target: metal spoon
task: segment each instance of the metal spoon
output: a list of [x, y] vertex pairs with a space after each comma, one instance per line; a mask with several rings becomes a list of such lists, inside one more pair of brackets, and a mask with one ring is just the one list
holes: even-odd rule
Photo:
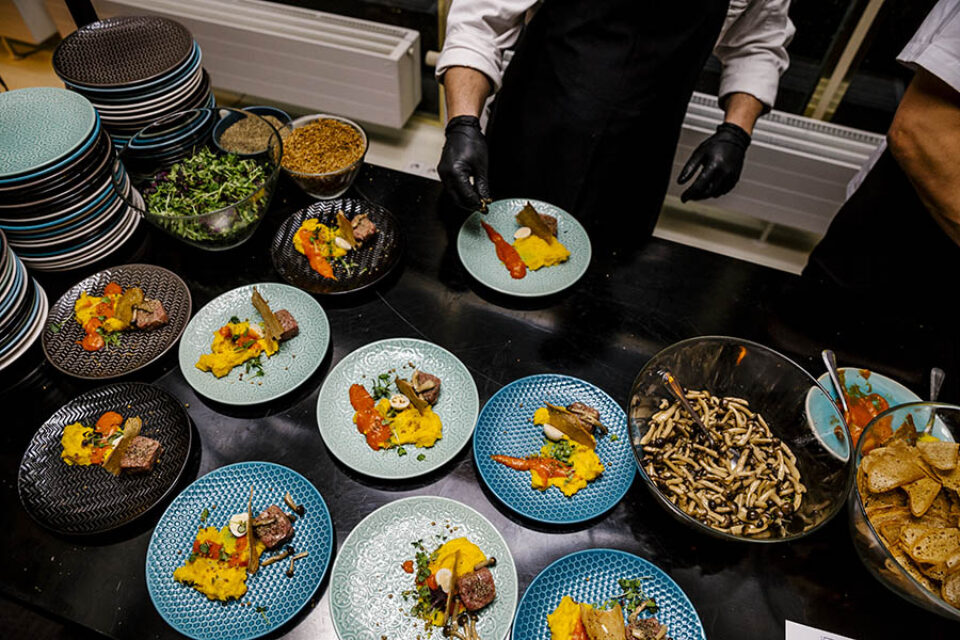
[[832, 350], [826, 349], [822, 351], [822, 358], [825, 364], [831, 380], [839, 399], [839, 403], [842, 409], [844, 422], [849, 422], [849, 408], [841, 381], [838, 373], [836, 357]]
[[699, 416], [694, 410], [685, 396], [685, 391], [670, 371], [662, 369], [659, 373], [664, 384], [671, 393], [680, 403], [690, 416], [695, 424], [699, 427], [701, 431], [710, 442], [713, 447], [718, 447], [717, 441], [704, 424]]
[[[937, 367], [933, 367], [930, 372], [930, 377], [929, 398], [930, 402], [936, 402], [945, 377], [945, 372]], [[936, 419], [936, 412], [932, 410], [930, 416], [921, 435], [930, 435]]]

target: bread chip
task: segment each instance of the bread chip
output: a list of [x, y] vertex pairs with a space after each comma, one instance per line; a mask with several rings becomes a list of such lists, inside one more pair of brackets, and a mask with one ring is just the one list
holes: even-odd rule
[[883, 444], [885, 446], [904, 444], [910, 446], [915, 445], [918, 438], [918, 433], [913, 420], [912, 416], [908, 414], [903, 422]]
[[938, 582], [942, 582], [946, 579], [948, 572], [945, 563], [939, 563], [935, 564], [929, 564], [921, 565], [920, 570], [928, 577]]
[[960, 491], [960, 465], [951, 470], [945, 471], [934, 469], [935, 472], [942, 484], [946, 487], [956, 492]]
[[926, 475], [923, 469], [917, 465], [909, 453], [894, 450], [888, 447], [883, 450], [883, 454], [874, 462], [867, 473], [867, 488], [874, 493], [886, 492], [922, 478]]
[[914, 524], [906, 524], [901, 531], [900, 542], [905, 549], [912, 547], [915, 543], [926, 535], [936, 530], [935, 528]]
[[924, 477], [903, 486], [904, 491], [908, 494], [911, 513], [917, 517], [923, 516], [931, 506], [934, 500], [940, 492], [941, 486], [939, 482], [928, 477]]
[[947, 578], [942, 584], [941, 591], [941, 595], [944, 600], [952, 606], [960, 608], [960, 572], [955, 572], [947, 577]]
[[905, 547], [906, 552], [916, 562], [933, 564], [943, 562], [960, 548], [960, 528], [938, 529], [927, 533], [915, 541], [912, 545]]
[[944, 562], [945, 567], [948, 573], [951, 573], [959, 569], [960, 569], [960, 549], [959, 549], [948, 556]]
[[957, 468], [958, 460], [958, 452], [960, 452], [960, 444], [953, 442], [929, 441], [918, 441], [917, 448], [925, 461], [936, 469], [947, 471]]
[[926, 588], [933, 593], [938, 593], [939, 586], [928, 577], [921, 572], [917, 566], [903, 550], [896, 546], [891, 546], [889, 550], [898, 563], [909, 575]]

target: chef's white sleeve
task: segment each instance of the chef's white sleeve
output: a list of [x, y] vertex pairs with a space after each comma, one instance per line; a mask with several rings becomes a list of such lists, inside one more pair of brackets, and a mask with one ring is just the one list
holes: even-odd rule
[[730, 0], [730, 21], [725, 26], [714, 52], [723, 65], [719, 95], [722, 103], [725, 96], [737, 92], [747, 93], [757, 98], [768, 109], [772, 107], [776, 98], [780, 76], [788, 67], [789, 59], [786, 49], [795, 32], [795, 28], [788, 15], [789, 0]]
[[922, 68], [960, 92], [960, 0], [940, 0], [933, 8], [916, 33], [897, 58], [898, 61], [912, 68]]
[[454, 66], [470, 67], [484, 73], [492, 83], [494, 92], [500, 89], [504, 69], [503, 52], [515, 44], [522, 30], [526, 11], [536, 4], [536, 0], [453, 0], [448, 15], [444, 46], [437, 63], [436, 76], [441, 83], [447, 69]]

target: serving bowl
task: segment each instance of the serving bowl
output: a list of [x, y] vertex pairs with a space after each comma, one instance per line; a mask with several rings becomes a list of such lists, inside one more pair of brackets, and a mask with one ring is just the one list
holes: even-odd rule
[[326, 114], [312, 114], [295, 119], [288, 124], [293, 131], [323, 119], [330, 119], [339, 121], [352, 127], [360, 134], [363, 144], [363, 150], [359, 158], [349, 165], [333, 171], [322, 173], [311, 173], [292, 170], [284, 165], [283, 170], [305, 193], [317, 199], [332, 199], [340, 196], [349, 189], [359, 173], [369, 146], [367, 136], [362, 127], [354, 121], [338, 116]]
[[[206, 250], [225, 250], [243, 243], [254, 233], [265, 215], [276, 188], [282, 154], [282, 142], [278, 133], [261, 116], [240, 110], [223, 108], [208, 108], [180, 112], [155, 121], [135, 134], [125, 146], [119, 157], [128, 171], [134, 187], [125, 199], [128, 205], [136, 210], [152, 224], [187, 244]], [[217, 123], [226, 119], [238, 120], [251, 117], [269, 132], [261, 151], [240, 156], [223, 150], [216, 142]], [[204, 202], [204, 194], [209, 194], [211, 187], [229, 185], [248, 180], [249, 176], [254, 176], [243, 189], [236, 189], [237, 197]]]
[[[809, 392], [830, 399], [825, 389], [804, 369], [784, 355], [757, 343], [733, 337], [705, 336], [690, 339], [671, 345], [651, 358], [637, 376], [633, 385], [629, 407], [630, 438], [642, 478], [655, 499], [677, 520], [698, 531], [720, 539], [763, 543], [782, 542], [801, 538], [817, 530], [837, 514], [844, 504], [852, 484], [852, 445], [845, 431], [839, 446], [844, 455], [837, 455], [821, 441], [806, 418], [806, 399]], [[770, 529], [759, 535], [734, 534], [714, 528], [689, 515], [672, 502], [649, 475], [647, 467], [652, 461], [641, 443], [648, 430], [658, 425], [652, 419], [662, 407], [661, 402], [670, 403], [674, 400], [663, 381], [662, 371], [669, 371], [687, 392], [704, 390], [720, 398], [740, 398], [749, 402], [749, 410], [763, 416], [773, 436], [787, 445], [796, 458], [796, 466], [806, 490], [798, 510], [785, 518], [783, 530], [775, 533]], [[839, 410], [831, 403], [840, 420]]]
[[[859, 488], [854, 487], [849, 496], [849, 522], [855, 549], [868, 572], [890, 590], [915, 605], [954, 621], [960, 621], [960, 610], [948, 604], [937, 594], [924, 587], [897, 559], [894, 554], [884, 543], [878, 530], [868, 518], [865, 504]], [[895, 433], [909, 418], [919, 431], [923, 431], [929, 420], [933, 420], [933, 435], [939, 435], [941, 441], [955, 442], [960, 440], [960, 406], [931, 402], [914, 402], [891, 408], [875, 417], [864, 430], [853, 456], [855, 475], [874, 438], [870, 437], [874, 431], [892, 429]]]

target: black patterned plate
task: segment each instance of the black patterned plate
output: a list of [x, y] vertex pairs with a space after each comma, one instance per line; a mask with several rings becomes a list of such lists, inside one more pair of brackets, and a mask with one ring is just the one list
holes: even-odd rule
[[[38, 430], [24, 453], [19, 470], [18, 489], [23, 508], [41, 525], [63, 534], [86, 535], [105, 532], [130, 523], [160, 502], [174, 489], [188, 461], [192, 437], [189, 419], [180, 401], [161, 388], [143, 383], [116, 383], [93, 390], [76, 398], [55, 412]], [[141, 434], [159, 441], [164, 449], [151, 472], [142, 474], [123, 474], [115, 477], [100, 467], [67, 465], [60, 458], [62, 433], [65, 426], [76, 422], [93, 425], [104, 412], [113, 410], [126, 417], [139, 416], [143, 422]]]
[[[188, 323], [191, 313], [191, 296], [187, 285], [174, 273], [158, 266], [145, 264], [130, 264], [106, 269], [86, 278], [65, 292], [50, 310], [47, 324], [42, 335], [42, 345], [45, 356], [55, 368], [72, 376], [89, 379], [107, 379], [127, 374], [144, 367], [161, 357], [178, 341]], [[168, 323], [154, 330], [122, 332], [118, 345], [95, 352], [84, 351], [78, 344], [84, 333], [74, 314], [74, 304], [84, 290], [90, 295], [102, 294], [104, 287], [111, 282], [116, 282], [124, 288], [139, 286], [146, 297], [160, 300], [168, 315]]]
[[[387, 209], [367, 201], [351, 198], [342, 198], [317, 202], [293, 214], [284, 221], [274, 238], [271, 248], [271, 253], [274, 266], [283, 278], [292, 285], [313, 293], [324, 294], [340, 294], [357, 291], [370, 287], [385, 277], [399, 264], [403, 249], [404, 239], [398, 223], [394, 217]], [[348, 253], [345, 257], [352, 264], [348, 267], [336, 262], [332, 264], [336, 280], [327, 279], [311, 269], [307, 257], [296, 250], [293, 244], [293, 238], [305, 220], [315, 218], [325, 225], [335, 225], [337, 211], [342, 211], [349, 220], [365, 212], [379, 230], [375, 237], [359, 249]]]
[[193, 39], [189, 31], [178, 22], [157, 16], [121, 16], [92, 23], [79, 29], [65, 38], [55, 49], [52, 62], [55, 72], [64, 82], [91, 87], [123, 87], [156, 79], [169, 73], [185, 62], [193, 51]]

